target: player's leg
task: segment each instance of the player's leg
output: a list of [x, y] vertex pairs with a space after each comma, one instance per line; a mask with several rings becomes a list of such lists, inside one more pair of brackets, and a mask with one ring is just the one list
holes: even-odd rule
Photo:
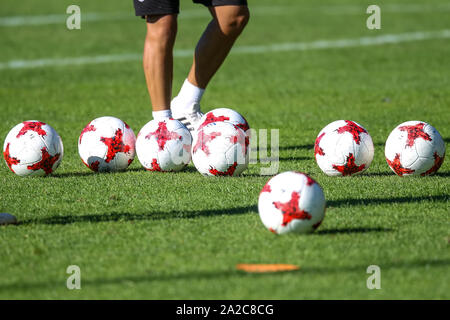
[[171, 117], [170, 106], [173, 72], [173, 48], [177, 31], [177, 17], [179, 5], [178, 0], [168, 0], [158, 1], [148, 0], [143, 2], [135, 0], [136, 15], [140, 15], [145, 17], [147, 22], [147, 34], [145, 40], [143, 58], [143, 65], [144, 71], [153, 111], [153, 116], [155, 119]]
[[196, 48], [192, 67], [189, 73], [188, 78], [189, 82], [198, 87], [205, 88], [213, 76], [226, 58], [234, 43], [245, 27], [249, 19], [249, 11], [246, 5], [226, 5], [224, 6], [213, 6], [208, 8], [213, 16], [213, 20], [209, 24], [199, 41]]
[[249, 12], [245, 0], [197, 0], [196, 2], [201, 2], [207, 5], [213, 17], [212, 21], [208, 25], [201, 37], [196, 47], [194, 55], [193, 63], [188, 76], [176, 98], [172, 101], [171, 108], [174, 117], [180, 119], [191, 130], [202, 115], [200, 108], [200, 101], [206, 87], [213, 76], [222, 64], [236, 40], [246, 25], [249, 19]]
[[148, 90], [151, 100], [154, 116], [162, 115], [164, 117], [170, 117], [170, 104], [172, 88], [173, 66], [173, 48], [176, 35], [177, 26], [176, 15], [161, 15], [156, 16], [149, 16], [147, 20], [147, 34], [144, 47], [143, 64]]

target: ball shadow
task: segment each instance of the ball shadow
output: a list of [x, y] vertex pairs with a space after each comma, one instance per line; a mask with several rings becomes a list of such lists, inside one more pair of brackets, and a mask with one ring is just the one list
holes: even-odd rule
[[373, 176], [395, 176], [395, 172], [394, 174], [391, 170], [390, 172], [365, 172], [358, 175], [355, 175], [355, 177]]
[[379, 198], [356, 199], [352, 198], [333, 200], [327, 200], [327, 208], [335, 207], [356, 206], [378, 205], [381, 204], [392, 204], [411, 203], [415, 203], [425, 201], [446, 202], [450, 200], [450, 195], [437, 195], [435, 196], [409, 197], [401, 197]]
[[305, 144], [305, 145], [287, 146], [281, 146], [280, 145], [279, 150], [289, 150], [306, 149], [312, 149], [314, 148], [314, 144]]
[[314, 159], [312, 158], [299, 156], [297, 157], [293, 156], [291, 157], [287, 156], [289, 157], [279, 157], [278, 160], [281, 161], [302, 161]]
[[191, 211], [181, 210], [174, 210], [165, 212], [143, 213], [114, 212], [101, 214], [69, 215], [55, 216], [37, 219], [30, 219], [19, 222], [19, 225], [41, 224], [48, 225], [64, 225], [82, 222], [98, 223], [99, 222], [131, 221], [159, 220], [170, 219], [190, 219], [200, 217], [208, 217], [220, 215], [229, 215], [246, 214], [252, 212], [257, 212], [257, 205], [252, 206], [229, 208]]
[[78, 177], [90, 176], [94, 175], [99, 174], [99, 173], [91, 171], [82, 171], [78, 172], [72, 172], [56, 173], [52, 173], [54, 174], [47, 176], [50, 178], [59, 178]]
[[429, 176], [431, 177], [435, 176], [444, 177], [448, 177], [450, 176], [450, 172], [438, 172], [432, 175]]
[[314, 233], [315, 234], [323, 235], [348, 234], [368, 233], [379, 232], [390, 232], [394, 230], [389, 228], [374, 227], [370, 227], [364, 228], [365, 227], [360, 227], [358, 228], [351, 228], [331, 229], [319, 230]]
[[[96, 175], [105, 174], [118, 174], [130, 172], [149, 172], [143, 167], [139, 167], [137, 168], [128, 168], [123, 170], [112, 172], [96, 172], [91, 170], [85, 171], [73, 172], [53, 173], [52, 175], [46, 176], [49, 177], [59, 178], [76, 177], [80, 177]], [[197, 172], [197, 171], [194, 167], [188, 166], [179, 172]], [[167, 174], [172, 172], [155, 172], [153, 173], [162, 174]]]

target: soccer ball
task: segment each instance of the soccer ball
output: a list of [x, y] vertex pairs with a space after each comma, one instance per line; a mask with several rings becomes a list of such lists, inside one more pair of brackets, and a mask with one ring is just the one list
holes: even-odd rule
[[43, 122], [33, 120], [25, 121], [15, 126], [8, 134], [5, 140], [3, 150], [3, 154], [7, 165], [11, 171], [20, 176], [41, 176], [48, 175], [58, 168], [63, 158], [63, 144], [61, 139], [57, 132], [49, 125]]
[[372, 139], [367, 130], [356, 122], [345, 120], [339, 120], [331, 123], [321, 130], [315, 141], [314, 149], [314, 153], [317, 164], [324, 173], [330, 176], [347, 176], [361, 173], [369, 167], [373, 159], [374, 153], [374, 149]]
[[189, 164], [191, 157], [191, 152], [192, 138], [190, 132], [180, 121], [172, 119], [166, 119], [160, 121], [152, 120], [145, 125], [139, 132], [136, 142], [136, 152], [139, 160], [144, 167], [150, 171], [179, 171]]
[[249, 128], [248, 123], [244, 117], [240, 114], [232, 109], [224, 108], [219, 108], [212, 110], [203, 115], [200, 121], [200, 125], [196, 128], [199, 130], [204, 127], [210, 123], [215, 122], [228, 122], [234, 124], [240, 128], [246, 133]]
[[397, 126], [390, 134], [386, 142], [385, 149], [385, 158], [390, 168], [399, 176], [410, 175], [419, 175], [423, 176], [435, 173], [443, 163], [445, 155], [445, 144], [439, 132], [432, 126], [426, 122], [418, 121], [408, 121]]
[[95, 119], [88, 124], [81, 132], [78, 142], [78, 148], [79, 154], [83, 162], [87, 167], [96, 172], [111, 172], [125, 170], [133, 161], [135, 154], [135, 143], [136, 139], [133, 130], [124, 122], [118, 118], [106, 116]]
[[325, 199], [323, 191], [317, 182], [304, 173], [289, 171], [278, 174], [270, 179], [263, 188], [260, 193], [258, 203], [258, 209], [260, 217], [265, 227], [275, 234], [283, 234], [291, 232], [302, 233], [309, 233], [318, 228], [325, 216]]
[[192, 146], [192, 159], [195, 166], [200, 173], [204, 175], [215, 176], [237, 176], [247, 168], [249, 159], [249, 138], [242, 129], [232, 123], [224, 122], [214, 122], [206, 125], [194, 133], [194, 138]]

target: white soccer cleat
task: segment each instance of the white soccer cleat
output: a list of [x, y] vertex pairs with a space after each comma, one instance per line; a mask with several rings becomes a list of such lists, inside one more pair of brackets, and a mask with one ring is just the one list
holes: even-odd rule
[[187, 111], [181, 107], [177, 107], [178, 101], [176, 96], [172, 101], [171, 104], [172, 117], [177, 120], [183, 123], [187, 127], [189, 131], [194, 131], [200, 125], [200, 121], [203, 115], [203, 114], [200, 110], [200, 105], [197, 103], [193, 103]]

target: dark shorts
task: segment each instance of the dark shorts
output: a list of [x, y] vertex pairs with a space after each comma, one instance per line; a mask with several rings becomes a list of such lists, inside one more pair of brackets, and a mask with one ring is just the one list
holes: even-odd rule
[[[140, 16], [143, 17], [151, 15], [178, 14], [179, 12], [179, 0], [133, 0], [136, 16]], [[213, 6], [238, 5], [247, 5], [247, 0], [193, 0], [194, 3], [202, 4], [208, 7]]]

